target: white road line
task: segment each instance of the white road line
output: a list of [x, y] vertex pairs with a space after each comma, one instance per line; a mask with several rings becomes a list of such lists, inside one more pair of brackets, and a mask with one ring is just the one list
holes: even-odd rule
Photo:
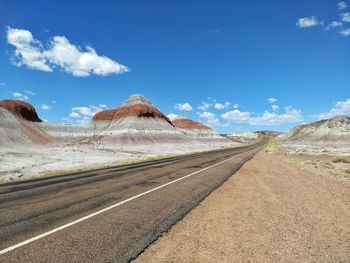
[[142, 193], [134, 196], [123, 201], [117, 203], [105, 208], [88, 215], [76, 220], [56, 228], [44, 233], [31, 238], [11, 246], [0, 251], [0, 255], [2, 255], [13, 250], [45, 237], [64, 229], [86, 220], [100, 214], [133, 200], [150, 193], [182, 180], [209, 169], [236, 158], [240, 156], [251, 152], [257, 150], [256, 149], [249, 151], [235, 156], [215, 164], [202, 169], [182, 177], [169, 182]]

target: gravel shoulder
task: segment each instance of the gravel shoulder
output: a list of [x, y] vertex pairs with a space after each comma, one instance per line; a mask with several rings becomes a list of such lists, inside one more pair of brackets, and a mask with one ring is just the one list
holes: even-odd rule
[[261, 152], [248, 162], [233, 176], [223, 185], [206, 198], [203, 202], [180, 221], [168, 232], [138, 257], [134, 262], [349, 262], [350, 254], [350, 180], [336, 178], [301, 169], [287, 162], [284, 157], [266, 154]]

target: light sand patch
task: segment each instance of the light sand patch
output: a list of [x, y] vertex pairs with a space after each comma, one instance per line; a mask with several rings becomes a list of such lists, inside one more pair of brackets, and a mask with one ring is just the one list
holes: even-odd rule
[[215, 191], [198, 206], [153, 245], [137, 258], [136, 262], [348, 262], [350, 255], [350, 180], [338, 180], [329, 176], [324, 176], [304, 170], [289, 164], [282, 157], [260, 153], [247, 163], [221, 187]]

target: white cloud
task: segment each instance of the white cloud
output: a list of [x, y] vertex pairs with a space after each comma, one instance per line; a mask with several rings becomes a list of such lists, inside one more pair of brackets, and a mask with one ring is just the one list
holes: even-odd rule
[[107, 105], [105, 104], [99, 104], [98, 107], [105, 109], [107, 108]]
[[221, 122], [220, 121], [216, 116], [214, 113], [210, 112], [200, 112], [196, 114], [202, 119], [206, 119], [206, 124], [211, 127], [217, 127], [222, 126]]
[[335, 116], [344, 115], [349, 115], [350, 113], [350, 98], [347, 99], [343, 101], [340, 101], [336, 102], [334, 106], [327, 112], [321, 113], [315, 116], [318, 119], [325, 119], [330, 118]]
[[181, 104], [182, 103], [176, 103], [175, 106], [175, 108], [181, 111], [191, 111], [193, 109], [191, 105], [189, 103], [185, 103]]
[[297, 23], [295, 24], [299, 27], [302, 28], [306, 28], [316, 26], [320, 24], [321, 24], [315, 16], [311, 16], [309, 17], [299, 18]]
[[206, 124], [210, 126], [211, 127], [215, 127], [222, 126], [219, 119], [218, 118], [214, 118], [214, 119], [207, 120]]
[[339, 10], [343, 10], [347, 8], [348, 6], [346, 2], [339, 2], [337, 5]]
[[274, 112], [265, 111], [263, 114], [256, 117], [253, 117], [249, 119], [248, 123], [252, 125], [277, 125], [285, 123], [288, 123], [299, 122], [303, 120], [302, 112], [289, 106], [284, 108], [285, 109], [284, 113], [279, 114]]
[[238, 109], [239, 107], [239, 105], [238, 104], [234, 104], [233, 107], [233, 109]]
[[[69, 115], [69, 117], [75, 118], [76, 123], [80, 124], [84, 124], [90, 122], [91, 118], [92, 117], [98, 112], [102, 111], [103, 109], [103, 107], [100, 107], [100, 105], [97, 106], [93, 105], [89, 105], [91, 106], [86, 107], [88, 106], [73, 107]], [[102, 106], [104, 106], [104, 104], [102, 104]]]
[[302, 113], [301, 111], [293, 108], [289, 106], [284, 108], [284, 112], [280, 114], [273, 112], [266, 111], [260, 115], [254, 116], [249, 112], [242, 112], [236, 109], [232, 111], [227, 112], [221, 115], [222, 118], [228, 121], [242, 123], [247, 123], [251, 125], [276, 125], [284, 123], [298, 122], [303, 120]]
[[63, 36], [54, 36], [50, 42], [47, 49], [44, 48], [41, 42], [35, 39], [30, 31], [21, 29], [16, 29], [8, 27], [7, 30], [7, 42], [16, 47], [15, 54], [15, 65], [20, 66], [25, 65], [32, 69], [49, 72], [52, 72], [54, 67], [58, 67], [71, 74], [74, 76], [85, 77], [94, 74], [104, 76], [112, 74], [120, 74], [129, 71], [127, 67], [105, 56], [101, 56], [96, 53], [95, 49], [90, 46], [86, 46], [86, 51], [84, 51], [78, 46], [71, 44], [67, 38]]
[[75, 118], [79, 118], [82, 116], [77, 112], [72, 112], [68, 115], [71, 117]]
[[201, 102], [203, 103], [201, 105], [197, 107], [199, 110], [205, 111], [209, 109], [210, 107], [210, 103]]
[[236, 109], [234, 109], [234, 110], [226, 112], [222, 114], [221, 113], [221, 117], [225, 120], [235, 122], [245, 122], [249, 120], [250, 116], [250, 112], [241, 112], [240, 110]]
[[18, 29], [7, 27], [7, 42], [12, 45], [16, 47], [15, 54], [15, 61], [12, 62], [16, 65], [19, 66], [25, 65], [32, 69], [48, 72], [52, 72], [52, 68], [48, 65], [47, 60], [41, 50], [42, 48], [40, 42], [34, 39], [32, 33], [27, 30]]
[[327, 30], [338, 27], [342, 26], [343, 24], [342, 22], [334, 21], [333, 21], [324, 29]]
[[339, 16], [341, 16], [341, 20], [344, 22], [350, 22], [350, 12], [346, 12], [348, 13], [343, 13]]
[[209, 120], [213, 120], [217, 117], [216, 116], [214, 113], [210, 112], [199, 112], [201, 113], [197, 113], [200, 118], [203, 118]]
[[347, 29], [345, 29], [338, 32], [343, 36], [348, 37], [346, 36], [350, 36], [350, 28]]
[[3, 82], [1, 83], [0, 84], [1, 86], [5, 86], [7, 84]]
[[273, 111], [277, 111], [279, 108], [280, 107], [276, 105], [272, 105], [272, 107]]
[[51, 101], [52, 104], [56, 104], [57, 102], [54, 100]]
[[46, 104], [42, 104], [41, 107], [42, 110], [50, 110], [51, 108], [51, 106]]
[[178, 115], [171, 113], [166, 116], [171, 120], [171, 121], [175, 119]]
[[12, 94], [14, 98], [16, 98], [20, 100], [24, 100], [22, 101], [27, 100], [30, 98], [28, 96], [23, 94], [19, 92], [15, 92]]
[[25, 93], [32, 96], [36, 96], [36, 93], [30, 90], [24, 90], [24, 94]]
[[271, 103], [277, 102], [279, 100], [275, 98], [268, 98], [268, 102]]
[[225, 102], [224, 104], [220, 103], [216, 103], [214, 104], [214, 108], [218, 110], [222, 110], [228, 107], [231, 103], [229, 102]]
[[104, 110], [103, 109], [97, 106], [90, 105], [89, 107], [81, 106], [83, 107], [76, 107], [72, 108], [72, 112], [77, 112], [82, 115], [84, 116], [88, 116], [90, 117], [94, 116], [97, 112]]

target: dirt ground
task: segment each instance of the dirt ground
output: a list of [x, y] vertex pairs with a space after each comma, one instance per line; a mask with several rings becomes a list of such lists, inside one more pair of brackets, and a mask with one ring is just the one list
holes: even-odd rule
[[302, 169], [289, 163], [281, 156], [259, 153], [223, 185], [215, 191], [179, 222], [167, 233], [137, 258], [135, 262], [350, 262], [350, 180], [346, 178], [337, 178], [333, 176], [326, 176]]

